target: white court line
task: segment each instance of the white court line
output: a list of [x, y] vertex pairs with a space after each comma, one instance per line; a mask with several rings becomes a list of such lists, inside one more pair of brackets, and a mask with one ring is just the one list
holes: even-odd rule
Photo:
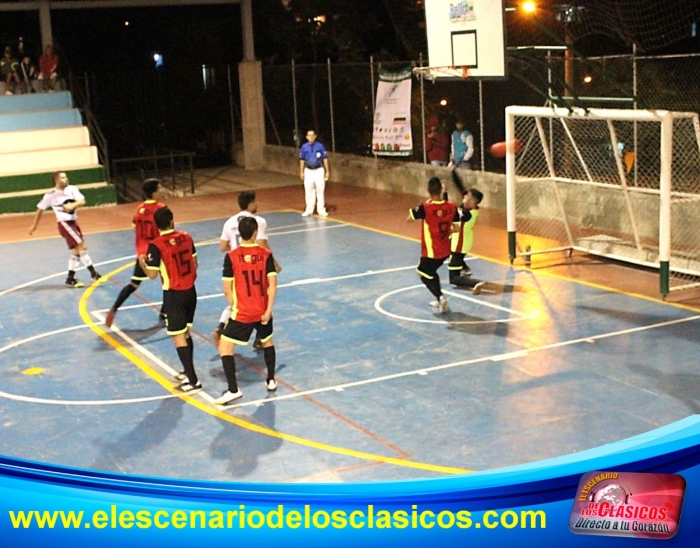
[[489, 361], [499, 362], [524, 356], [531, 353], [572, 345], [584, 342], [588, 342], [649, 330], [692, 321], [700, 320], [700, 315], [688, 317], [635, 328], [633, 328], [550, 344], [524, 350], [454, 362], [430, 367], [423, 367], [419, 369], [337, 385], [298, 392], [279, 396], [226, 406], [225, 409], [232, 409], [249, 406], [258, 406], [272, 402], [303, 397], [309, 395], [330, 392], [341, 392], [348, 388], [372, 384], [389, 380], [415, 375], [424, 376], [431, 372]]
[[429, 323], [445, 325], [464, 324], [468, 324], [472, 325], [477, 324], [505, 323], [533, 319], [539, 315], [538, 312], [529, 315], [521, 313], [516, 310], [502, 307], [483, 300], [473, 298], [462, 294], [446, 291], [444, 293], [463, 300], [468, 301], [504, 312], [518, 316], [517, 318], [511, 318], [492, 320], [460, 320], [438, 319], [425, 319], [398, 315], [384, 309], [381, 305], [384, 299], [398, 293], [424, 287], [424, 285], [420, 284], [394, 290], [378, 297], [375, 301], [374, 308], [380, 313], [391, 318], [418, 323]]
[[[171, 367], [166, 363], [148, 350], [125, 333], [114, 324], [112, 325], [112, 331], [118, 334], [123, 340], [127, 342], [132, 349], [136, 350], [157, 365], [172, 377], [179, 372]], [[197, 394], [202, 395], [205, 400], [212, 404], [214, 399], [215, 399], [202, 390], [197, 392]], [[104, 317], [99, 312], [93, 312], [93, 315], [103, 321], [104, 321]], [[172, 397], [179, 397], [179, 395], [175, 395]]]
[[340, 228], [352, 228], [352, 225], [342, 224], [332, 224], [334, 225], [314, 227], [305, 229], [285, 231], [286, 232], [274, 232], [275, 236], [281, 235], [285, 235], [299, 233], [317, 231], [322, 230], [326, 230]]
[[[65, 270], [57, 273], [40, 278], [0, 291], [0, 297], [12, 292], [28, 287], [35, 284], [65, 275]], [[313, 227], [306, 230], [298, 230], [276, 233], [278, 235], [290, 234], [308, 231], [325, 230], [325, 229], [351, 227], [351, 225], [341, 224], [336, 224], [323, 227]], [[95, 268], [119, 262], [130, 261], [135, 262], [135, 254], [129, 255], [96, 263], [94, 263]], [[218, 244], [219, 239], [211, 239], [196, 244], [197, 248], [210, 245]], [[78, 272], [86, 269], [83, 265], [77, 269]], [[290, 227], [298, 225], [287, 225]], [[279, 228], [288, 228], [285, 226]]]
[[[181, 397], [178, 395], [168, 394], [164, 395], [148, 397], [126, 399], [106, 400], [59, 400], [22, 396], [0, 391], [0, 396], [10, 400], [33, 403], [37, 403], [59, 405], [81, 405], [85, 406], [94, 405], [106, 405], [125, 404], [146, 402]], [[0, 353], [37, 340], [43, 338], [90, 327], [88, 324], [83, 324], [43, 333], [14, 342], [0, 348]]]
[[[66, 275], [65, 270], [57, 273], [40, 278], [9, 288], [0, 292], [0, 297], [1, 297], [7, 294], [27, 287], [53, 278], [64, 276]], [[128, 255], [120, 258], [112, 259], [98, 263], [94, 263], [94, 266], [97, 267], [127, 260], [131, 260], [134, 261], [134, 255]], [[77, 271], [85, 270], [85, 267], [81, 266]]]
[[[316, 283], [324, 283], [353, 278], [390, 273], [412, 269], [416, 266], [409, 266], [405, 267], [400, 267], [375, 271], [371, 270], [361, 273], [351, 274], [325, 278], [315, 278], [301, 279], [278, 285], [278, 289]], [[123, 306], [118, 310], [128, 310], [156, 306], [163, 303], [161, 300], [152, 302]], [[216, 293], [214, 294], [199, 296], [198, 294], [197, 300], [205, 300], [222, 297], [224, 293]], [[95, 311], [100, 313], [105, 312], [110, 309], [102, 309]]]

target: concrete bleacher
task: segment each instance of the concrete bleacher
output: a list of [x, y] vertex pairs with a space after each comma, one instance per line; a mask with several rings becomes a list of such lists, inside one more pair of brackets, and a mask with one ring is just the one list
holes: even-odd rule
[[50, 174], [55, 171], [66, 171], [71, 183], [77, 185], [85, 196], [88, 205], [116, 204], [116, 189], [105, 181], [105, 170], [99, 163], [97, 149], [91, 145], [88, 129], [83, 124], [80, 112], [72, 106], [72, 99], [69, 92], [57, 92], [8, 96], [0, 96], [0, 213], [14, 213], [34, 211], [42, 195], [53, 187]]

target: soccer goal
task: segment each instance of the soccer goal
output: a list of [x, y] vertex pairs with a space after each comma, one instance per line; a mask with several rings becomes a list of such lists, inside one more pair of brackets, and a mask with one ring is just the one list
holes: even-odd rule
[[507, 217], [511, 263], [520, 256], [528, 264], [536, 254], [559, 252], [569, 257], [574, 250], [658, 269], [660, 293], [665, 297], [669, 292], [700, 286], [700, 124], [696, 113], [642, 110], [561, 108], [510, 106], [506, 108], [506, 142], [520, 141], [519, 147], [509, 147], [506, 155]]

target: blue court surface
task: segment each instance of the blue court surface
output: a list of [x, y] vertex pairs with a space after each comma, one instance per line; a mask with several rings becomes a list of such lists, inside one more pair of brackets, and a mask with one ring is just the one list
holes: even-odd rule
[[[324, 218], [301, 219], [297, 212], [267, 213], [270, 246], [283, 268], [274, 316], [278, 390], [273, 395], [266, 392], [263, 355], [251, 347], [236, 347], [239, 381], [244, 397], [226, 410], [211, 403], [226, 388], [222, 367], [210, 335], [225, 304], [221, 291], [222, 255], [217, 246], [223, 219], [178, 225], [191, 233], [199, 249], [198, 305], [194, 328], [195, 364], [205, 391], [193, 396], [174, 395], [172, 374], [181, 369], [173, 344], [158, 320], [160, 283], [147, 280], [119, 311], [112, 330], [103, 325], [104, 315], [132, 273], [134, 235], [128, 230], [87, 235], [90, 253], [106, 281], [77, 290], [63, 287], [68, 252], [59, 238], [0, 245], [4, 265], [0, 279], [0, 363], [0, 454], [40, 461], [130, 474], [255, 482], [336, 482], [408, 479], [490, 469], [566, 455], [638, 435], [699, 412], [700, 382], [697, 371], [699, 314], [692, 310], [477, 258], [469, 261], [475, 276], [489, 281], [489, 290], [477, 296], [448, 286], [446, 266], [440, 270], [452, 311], [442, 316], [427, 304], [432, 299], [415, 272], [421, 246], [415, 241]], [[77, 276], [87, 283], [86, 271]]]

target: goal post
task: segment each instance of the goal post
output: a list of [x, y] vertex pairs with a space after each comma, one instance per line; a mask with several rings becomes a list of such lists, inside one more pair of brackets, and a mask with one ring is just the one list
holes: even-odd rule
[[506, 110], [506, 142], [518, 140], [522, 146], [506, 148], [506, 187], [508, 243], [511, 263], [520, 256], [528, 265], [534, 256], [543, 253], [559, 253], [568, 256], [575, 250], [659, 270], [659, 291], [664, 297], [671, 291], [700, 286], [700, 126], [697, 113], [641, 110], [564, 108], [509, 106]]

